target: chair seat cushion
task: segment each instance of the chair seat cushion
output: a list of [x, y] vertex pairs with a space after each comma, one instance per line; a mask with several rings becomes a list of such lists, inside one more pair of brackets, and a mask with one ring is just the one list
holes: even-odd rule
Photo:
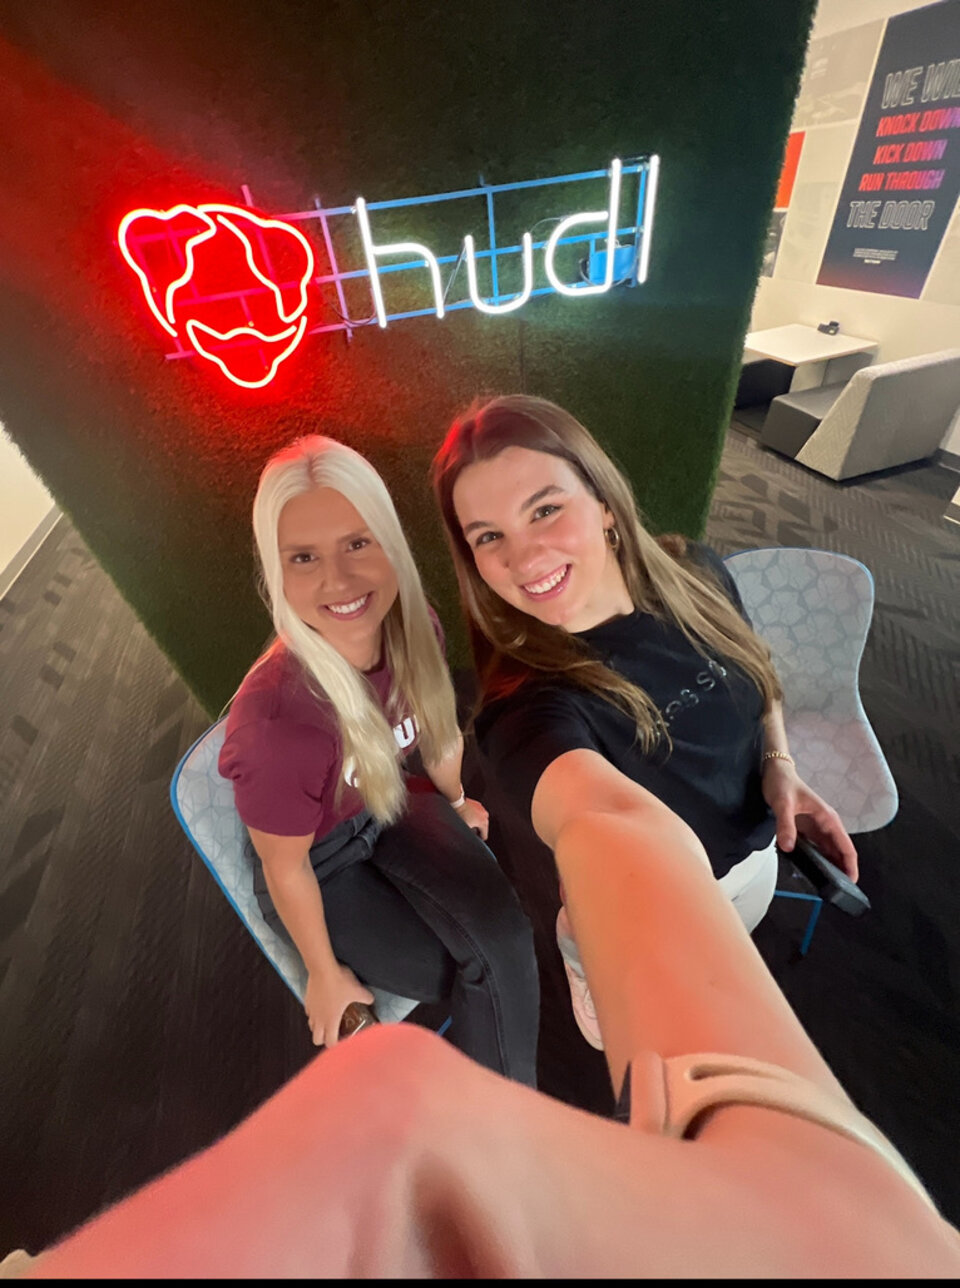
[[833, 406], [847, 385], [846, 381], [797, 392], [788, 392], [775, 399], [778, 404], [794, 408], [818, 419], [822, 419]]
[[760, 443], [787, 456], [795, 457], [833, 406], [845, 387], [842, 383], [799, 392], [783, 394], [772, 401], [761, 432]]

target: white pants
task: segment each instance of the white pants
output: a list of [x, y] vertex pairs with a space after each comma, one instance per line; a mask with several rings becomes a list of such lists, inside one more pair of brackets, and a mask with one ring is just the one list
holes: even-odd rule
[[775, 840], [766, 849], [754, 852], [738, 863], [723, 877], [719, 879], [718, 884], [731, 901], [748, 931], [752, 932], [764, 917], [773, 898], [778, 872], [778, 860]]

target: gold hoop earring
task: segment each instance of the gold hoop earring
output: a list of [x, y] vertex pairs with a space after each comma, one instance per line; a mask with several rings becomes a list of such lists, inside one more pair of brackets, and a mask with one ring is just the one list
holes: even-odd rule
[[621, 544], [621, 537], [615, 525], [605, 529], [605, 538], [609, 547], [613, 553], [617, 553]]

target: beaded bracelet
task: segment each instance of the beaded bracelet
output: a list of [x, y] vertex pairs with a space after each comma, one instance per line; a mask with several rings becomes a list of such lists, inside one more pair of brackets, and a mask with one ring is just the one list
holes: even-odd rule
[[761, 759], [761, 769], [768, 760], [773, 759], [783, 760], [795, 766], [795, 762], [793, 758], [790, 754], [776, 750], [765, 751]]

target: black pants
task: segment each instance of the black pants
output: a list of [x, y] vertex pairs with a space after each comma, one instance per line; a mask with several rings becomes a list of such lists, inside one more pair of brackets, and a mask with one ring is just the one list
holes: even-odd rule
[[[368, 815], [350, 820], [310, 852], [322, 893], [327, 927], [335, 957], [366, 983], [423, 1002], [448, 1001], [451, 1015], [448, 1040], [479, 1063], [527, 1085], [535, 1085], [539, 1002], [538, 975], [530, 926], [513, 891], [489, 849], [461, 821], [443, 798], [433, 792], [409, 794], [405, 815], [382, 832]], [[258, 870], [257, 895], [266, 918], [275, 929], [281, 926]]]
[[538, 960], [541, 1004], [538, 1053], [538, 1089], [573, 1106], [604, 1116], [612, 1116], [615, 1102], [605, 1056], [584, 1042], [574, 1019], [568, 982], [556, 938], [556, 918], [560, 907], [559, 878], [553, 854], [534, 834], [528, 810], [524, 813], [488, 761], [483, 762], [485, 781], [474, 790], [491, 812], [491, 842], [505, 876], [511, 882], [530, 921]]

